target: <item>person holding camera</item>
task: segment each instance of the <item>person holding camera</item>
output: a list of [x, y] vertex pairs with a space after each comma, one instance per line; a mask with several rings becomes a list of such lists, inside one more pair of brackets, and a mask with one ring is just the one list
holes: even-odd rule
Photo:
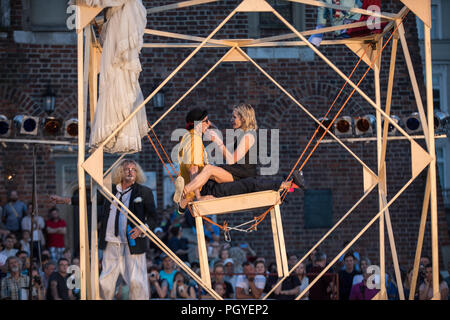
[[163, 299], [167, 297], [168, 291], [168, 283], [166, 279], [162, 280], [160, 279], [160, 275], [157, 267], [155, 266], [151, 266], [148, 271], [149, 293], [150, 299], [154, 298], [155, 299]]
[[40, 276], [37, 268], [33, 268], [31, 273], [32, 277], [32, 300], [45, 300], [46, 293], [45, 289], [43, 285], [43, 282]]
[[174, 278], [174, 282], [170, 294], [170, 298], [175, 299], [196, 299], [196, 295], [194, 287], [187, 285], [186, 279], [184, 274], [180, 271], [175, 274]]

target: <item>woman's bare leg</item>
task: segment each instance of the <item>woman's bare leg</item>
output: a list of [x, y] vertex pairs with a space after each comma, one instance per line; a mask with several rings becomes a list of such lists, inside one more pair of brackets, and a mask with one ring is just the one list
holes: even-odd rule
[[200, 189], [210, 178], [218, 183], [234, 182], [233, 176], [229, 172], [222, 168], [216, 166], [210, 165], [206, 165], [200, 173], [188, 184], [184, 188], [183, 196], [197, 189]]

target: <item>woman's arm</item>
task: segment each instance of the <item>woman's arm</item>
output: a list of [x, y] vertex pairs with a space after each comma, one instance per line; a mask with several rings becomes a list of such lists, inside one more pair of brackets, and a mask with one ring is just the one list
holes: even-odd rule
[[223, 142], [218, 139], [213, 141], [217, 141], [219, 147], [222, 151], [224, 155], [227, 164], [234, 164], [241, 160], [253, 145], [254, 145], [255, 141], [255, 137], [251, 134], [245, 134], [243, 138], [240, 142], [236, 149], [233, 153], [229, 152], [229, 151], [223, 143]]

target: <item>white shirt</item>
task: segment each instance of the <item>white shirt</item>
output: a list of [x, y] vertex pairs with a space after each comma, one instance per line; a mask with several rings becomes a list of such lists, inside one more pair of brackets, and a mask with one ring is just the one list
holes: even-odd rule
[[[35, 222], [37, 222], [33, 229], [33, 241], [40, 241], [43, 239], [41, 239], [39, 230], [45, 229], [45, 223], [44, 219], [40, 216], [35, 216]], [[21, 222], [22, 230], [27, 230], [31, 231], [31, 216], [25, 216], [22, 220]]]
[[[106, 234], [105, 240], [108, 242], [121, 243], [127, 243], [126, 229], [127, 221], [127, 212], [122, 209], [123, 213], [117, 209], [116, 204], [118, 202], [114, 201], [110, 208], [109, 218], [108, 218]], [[129, 191], [122, 196], [121, 202], [128, 208], [131, 195], [131, 191], [128, 190], [132, 187], [130, 187], [126, 189], [125, 188], [124, 192]], [[115, 237], [115, 220], [116, 214], [120, 214], [119, 219], [119, 235]], [[118, 192], [116, 193], [115, 197], [119, 199], [122, 192], [122, 188], [119, 183], [116, 187]]]
[[[237, 277], [236, 284], [236, 288], [242, 288], [247, 296], [249, 293], [249, 282], [246, 276], [244, 275], [240, 275]], [[255, 285], [256, 288], [260, 289], [264, 289], [266, 281], [266, 278], [262, 275], [256, 275], [253, 281]]]

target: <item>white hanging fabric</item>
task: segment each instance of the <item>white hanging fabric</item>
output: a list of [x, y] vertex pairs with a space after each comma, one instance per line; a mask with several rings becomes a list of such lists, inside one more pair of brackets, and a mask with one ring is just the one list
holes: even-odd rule
[[[110, 7], [106, 14], [106, 21], [101, 30], [102, 53], [100, 66], [99, 87], [99, 97], [90, 137], [90, 148], [97, 148], [144, 100], [138, 80], [142, 70], [139, 58], [139, 54], [143, 44], [143, 37], [147, 21], [146, 17], [147, 13], [141, 0], [86, 0], [82, 2], [89, 6], [100, 7]], [[110, 153], [132, 153], [141, 151], [141, 140], [147, 133], [149, 129], [146, 116], [145, 107], [143, 107], [104, 147], [104, 151]]]

